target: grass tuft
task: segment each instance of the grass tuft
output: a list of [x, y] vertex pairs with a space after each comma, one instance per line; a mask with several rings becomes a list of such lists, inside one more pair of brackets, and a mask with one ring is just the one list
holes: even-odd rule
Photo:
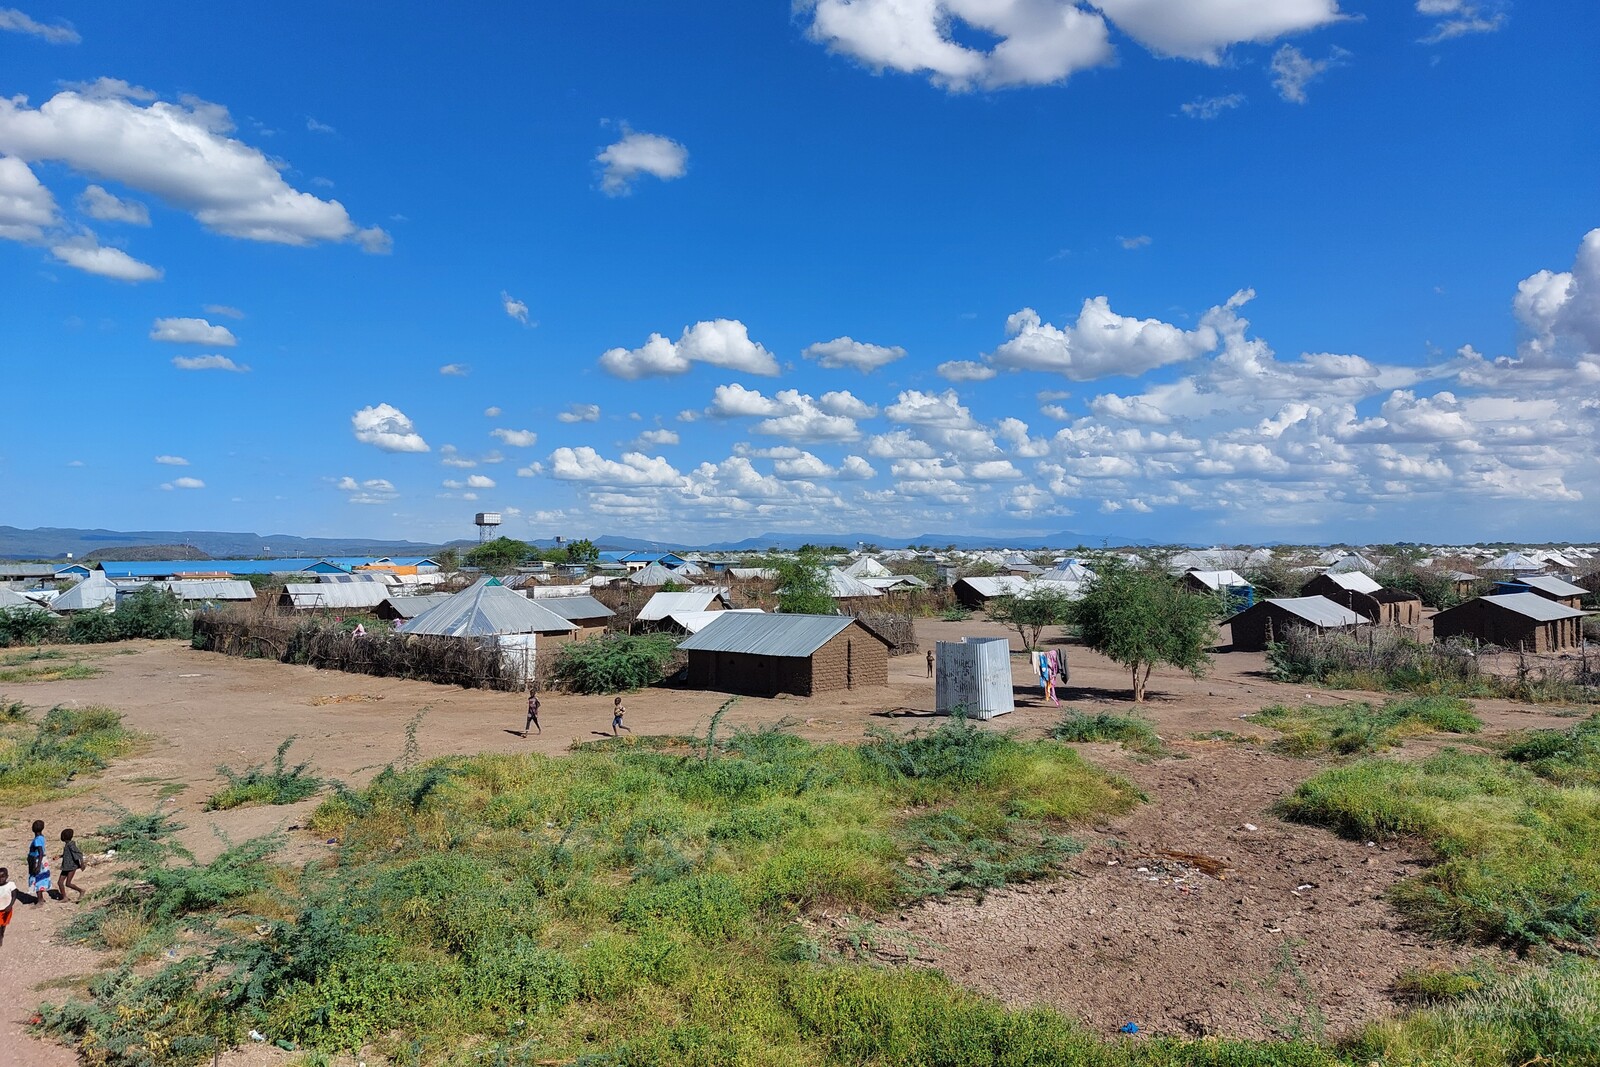
[[324, 784], [321, 779], [307, 773], [308, 761], [292, 767], [286, 767], [286, 753], [296, 739], [292, 736], [285, 739], [277, 748], [269, 770], [265, 764], [256, 764], [239, 773], [226, 766], [219, 767], [217, 772], [227, 778], [227, 785], [210, 797], [205, 804], [206, 810], [225, 810], [248, 805], [281, 805], [294, 803], [314, 795]]
[[1166, 748], [1151, 724], [1145, 719], [1108, 713], [1084, 714], [1070, 711], [1052, 727], [1049, 735], [1059, 742], [1119, 742], [1130, 750], [1147, 755], [1159, 755], [1166, 752]]
[[67, 787], [76, 776], [102, 770], [113, 760], [132, 749], [136, 736], [122, 726], [120, 713], [99, 705], [76, 709], [58, 706], [49, 710], [37, 724], [11, 717], [0, 728], [0, 796], [13, 803], [35, 802]]
[[1364, 702], [1352, 702], [1331, 706], [1307, 704], [1294, 708], [1276, 704], [1248, 717], [1248, 721], [1277, 730], [1283, 735], [1270, 745], [1274, 751], [1294, 757], [1368, 754], [1397, 746], [1407, 737], [1431, 733], [1471, 734], [1479, 731], [1482, 722], [1472, 713], [1470, 703], [1456, 697], [1424, 696], [1387, 701], [1380, 708]]

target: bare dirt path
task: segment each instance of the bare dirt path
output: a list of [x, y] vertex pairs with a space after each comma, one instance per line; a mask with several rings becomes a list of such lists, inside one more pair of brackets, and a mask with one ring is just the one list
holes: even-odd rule
[[[1157, 671], [1145, 715], [1191, 759], [1135, 764], [1115, 749], [1091, 745], [1088, 756], [1137, 781], [1154, 802], [1113, 825], [1084, 835], [1091, 848], [1072, 864], [1078, 878], [991, 895], [988, 901], [923, 908], [906, 922], [944, 947], [939, 958], [955, 977], [1009, 1000], [1052, 1003], [1101, 1025], [1130, 1020], [1164, 1028], [1259, 1034], [1274, 998], [1255, 991], [1289, 942], [1298, 941], [1283, 989], [1306, 976], [1334, 1027], [1386, 1008], [1381, 988], [1399, 968], [1439, 953], [1388, 928], [1380, 892], [1413, 867], [1413, 858], [1377, 849], [1371, 853], [1314, 830], [1277, 824], [1261, 812], [1315, 767], [1239, 746], [1183, 742], [1212, 729], [1267, 735], [1239, 718], [1270, 703], [1363, 698], [1272, 682], [1261, 655], [1232, 653], [1204, 679]], [[546, 695], [543, 734], [522, 739], [523, 701], [520, 695], [458, 689], [218, 656], [173, 642], [84, 648], [83, 658], [104, 671], [91, 679], [0, 686], [0, 694], [35, 706], [109, 704], [148, 739], [140, 750], [62, 799], [0, 814], [0, 861], [19, 873], [30, 820], [44, 818], [52, 843], [63, 825], [86, 832], [102, 822], [107, 801], [143, 811], [164, 803], [188, 826], [182, 841], [204, 859], [221, 848], [218, 831], [235, 839], [298, 825], [317, 803], [205, 813], [203, 801], [222, 781], [215, 768], [264, 762], [284, 737], [296, 735], [292, 760], [310, 759], [319, 774], [359, 784], [402, 754], [406, 723], [426, 708], [416, 734], [422, 758], [458, 753], [532, 751], [559, 754], [608, 731], [610, 698]], [[25, 1020], [52, 992], [40, 984], [96, 969], [99, 956], [55, 936], [74, 906], [55, 903], [19, 911], [0, 953], [0, 1043], [6, 1064], [65, 1067], [72, 1055], [26, 1036]], [[890, 660], [890, 686], [813, 698], [742, 699], [724, 719], [730, 729], [779, 723], [814, 740], [859, 740], [869, 728], [911, 729], [931, 723], [933, 689], [920, 654]], [[628, 697], [628, 722], [638, 734], [702, 732], [725, 695], [663, 688]], [[1098, 657], [1070, 645], [1072, 676], [1064, 704], [1083, 710], [1131, 710], [1125, 673]], [[1234, 866], [1229, 879], [1185, 894], [1135, 871], [1163, 847], [1208, 853]], [[1044, 702], [1019, 656], [1014, 659], [1019, 708], [994, 726], [1040, 737], [1062, 713]], [[1490, 732], [1570, 722], [1509, 702], [1479, 702]], [[921, 643], [1007, 633], [995, 623], [919, 621]], [[241, 1067], [274, 1060], [274, 1053], [256, 1047], [223, 1058]], [[322, 845], [306, 832], [291, 832], [297, 855], [312, 854]], [[91, 889], [106, 872], [90, 868], [80, 880]], [[1262, 828], [1249, 836], [1237, 828], [1247, 820]], [[1076, 980], [1052, 977], [1069, 963]]]

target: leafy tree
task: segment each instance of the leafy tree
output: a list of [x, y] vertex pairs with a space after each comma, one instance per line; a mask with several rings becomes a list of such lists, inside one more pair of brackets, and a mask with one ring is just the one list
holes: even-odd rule
[[1135, 567], [1111, 556], [1097, 563], [1097, 578], [1086, 586], [1082, 598], [1073, 603], [1067, 617], [1078, 627], [1083, 644], [1130, 670], [1135, 702], [1143, 702], [1151, 669], [1159, 663], [1190, 671], [1196, 677], [1202, 676], [1211, 661], [1205, 651], [1213, 638], [1211, 601], [1188, 591], [1158, 567]]
[[458, 570], [461, 564], [461, 551], [455, 547], [448, 547], [435, 554], [433, 558], [439, 565], [441, 573], [448, 573]]
[[473, 548], [466, 555], [466, 563], [492, 573], [507, 573], [529, 557], [534, 549], [524, 541], [503, 537], [498, 537]]
[[176, 594], [153, 585], [147, 585], [120, 600], [114, 612], [117, 630], [123, 639], [139, 638], [162, 639], [185, 636], [189, 628], [189, 621], [182, 602]]
[[53, 631], [58, 620], [47, 611], [36, 607], [13, 607], [0, 610], [0, 647], [40, 643]]
[[598, 550], [592, 541], [588, 539], [581, 539], [567, 544], [565, 550], [568, 562], [585, 564], [592, 563], [598, 559]]
[[985, 609], [989, 620], [1007, 624], [1017, 631], [1025, 649], [1033, 649], [1038, 646], [1041, 633], [1047, 626], [1065, 624], [1068, 620], [1072, 602], [1064, 592], [1042, 587], [1028, 590], [1021, 595], [1005, 595], [992, 598]]
[[674, 660], [678, 640], [674, 635], [654, 634], [640, 636], [606, 635], [569, 643], [561, 647], [553, 668], [553, 676], [557, 683], [574, 692], [590, 694], [608, 694], [634, 690], [653, 685], [660, 681]]
[[1000, 574], [999, 568], [991, 562], [981, 559], [972, 562], [960, 568], [958, 572], [958, 577], [990, 577]]
[[775, 564], [779, 582], [778, 610], [783, 613], [800, 614], [835, 614], [838, 606], [828, 591], [826, 567], [820, 555], [815, 551], [802, 550], [798, 555], [777, 560]]

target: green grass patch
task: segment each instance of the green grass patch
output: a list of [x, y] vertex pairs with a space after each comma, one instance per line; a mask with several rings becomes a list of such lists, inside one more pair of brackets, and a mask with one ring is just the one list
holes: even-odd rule
[[1107, 713], [1083, 714], [1069, 710], [1063, 718], [1051, 727], [1050, 736], [1056, 740], [1066, 742], [1111, 742], [1120, 743], [1130, 750], [1147, 755], [1161, 755], [1167, 750], [1150, 722], [1141, 718]]
[[62, 654], [52, 650], [36, 650], [26, 653], [8, 655], [0, 666], [0, 683], [40, 682], [87, 679], [102, 673], [101, 669], [79, 661], [66, 662]]
[[[618, 1064], [987, 1063], [995, 1050], [1016, 1049], [1006, 1063], [1212, 1061], [1082, 1059], [1120, 1053], [1056, 1015], [1011, 1013], [933, 976], [822, 962], [796, 920], [813, 908], [858, 915], [920, 899], [1044, 875], [1073, 850], [1071, 825], [1131, 809], [1138, 794], [1052, 741], [1024, 742], [958, 719], [926, 733], [877, 736], [864, 745], [813, 744], [780, 732], [743, 732], [715, 743], [666, 739], [582, 746], [562, 759], [533, 754], [457, 757], [380, 773], [367, 789], [336, 788], [312, 817], [317, 834], [340, 841], [335, 861], [297, 873], [265, 864], [264, 843], [248, 842], [201, 866], [171, 847], [171, 818], [124, 813], [98, 835], [138, 859], [74, 925], [75, 936], [150, 958], [152, 946], [173, 945], [180, 956], [153, 969], [131, 965], [95, 980], [79, 998], [45, 1010], [47, 1028], [115, 1064], [187, 1062], [209, 1057], [212, 1034], [237, 1042], [250, 1027], [303, 1049], [330, 1052], [368, 1044], [413, 1063], [566, 1061], [597, 1053]], [[1230, 1063], [1325, 1063], [1323, 1052], [1257, 1054], [1246, 1044]]]
[[1307, 781], [1279, 805], [1280, 813], [1293, 820], [1324, 826], [1358, 840], [1397, 836], [1419, 837], [1433, 849], [1437, 863], [1397, 886], [1391, 896], [1411, 925], [1451, 939], [1502, 942], [1522, 949], [1542, 943], [1581, 944], [1600, 934], [1600, 789], [1560, 785], [1506, 760], [1451, 749], [1415, 764], [1370, 758], [1323, 772]]
[[1368, 754], [1397, 746], [1407, 737], [1435, 733], [1473, 734], [1482, 727], [1466, 700], [1446, 696], [1425, 696], [1387, 701], [1378, 708], [1367, 702], [1349, 702], [1336, 705], [1304, 704], [1296, 708], [1276, 704], [1248, 717], [1248, 721], [1280, 731], [1282, 736], [1270, 745], [1275, 752], [1297, 757]]
[[112, 760], [132, 750], [136, 736], [122, 726], [120, 713], [100, 705], [81, 708], [54, 707], [35, 723], [14, 704], [8, 706], [8, 721], [0, 726], [0, 796], [14, 803], [37, 801], [67, 787], [75, 777], [105, 769]]
[[1506, 758], [1525, 766], [1536, 775], [1561, 785], [1582, 785], [1600, 788], [1600, 714], [1564, 730], [1543, 730], [1525, 731], [1512, 736], [1502, 750]]
[[281, 805], [294, 803], [314, 795], [324, 785], [320, 778], [307, 773], [308, 761], [292, 767], [286, 766], [286, 753], [296, 739], [292, 736], [283, 741], [276, 750], [270, 766], [258, 764], [237, 772], [226, 766], [219, 766], [218, 771], [228, 783], [208, 799], [205, 806], [206, 810], [225, 810], [248, 805]]

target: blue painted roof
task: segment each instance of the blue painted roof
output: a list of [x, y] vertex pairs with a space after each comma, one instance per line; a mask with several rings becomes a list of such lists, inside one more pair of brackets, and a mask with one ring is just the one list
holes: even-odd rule
[[110, 578], [160, 578], [176, 574], [202, 572], [214, 573], [219, 572], [236, 575], [265, 574], [347, 572], [354, 567], [368, 564], [388, 557], [360, 557], [245, 559], [184, 560], [174, 561], [101, 561], [98, 567]]

